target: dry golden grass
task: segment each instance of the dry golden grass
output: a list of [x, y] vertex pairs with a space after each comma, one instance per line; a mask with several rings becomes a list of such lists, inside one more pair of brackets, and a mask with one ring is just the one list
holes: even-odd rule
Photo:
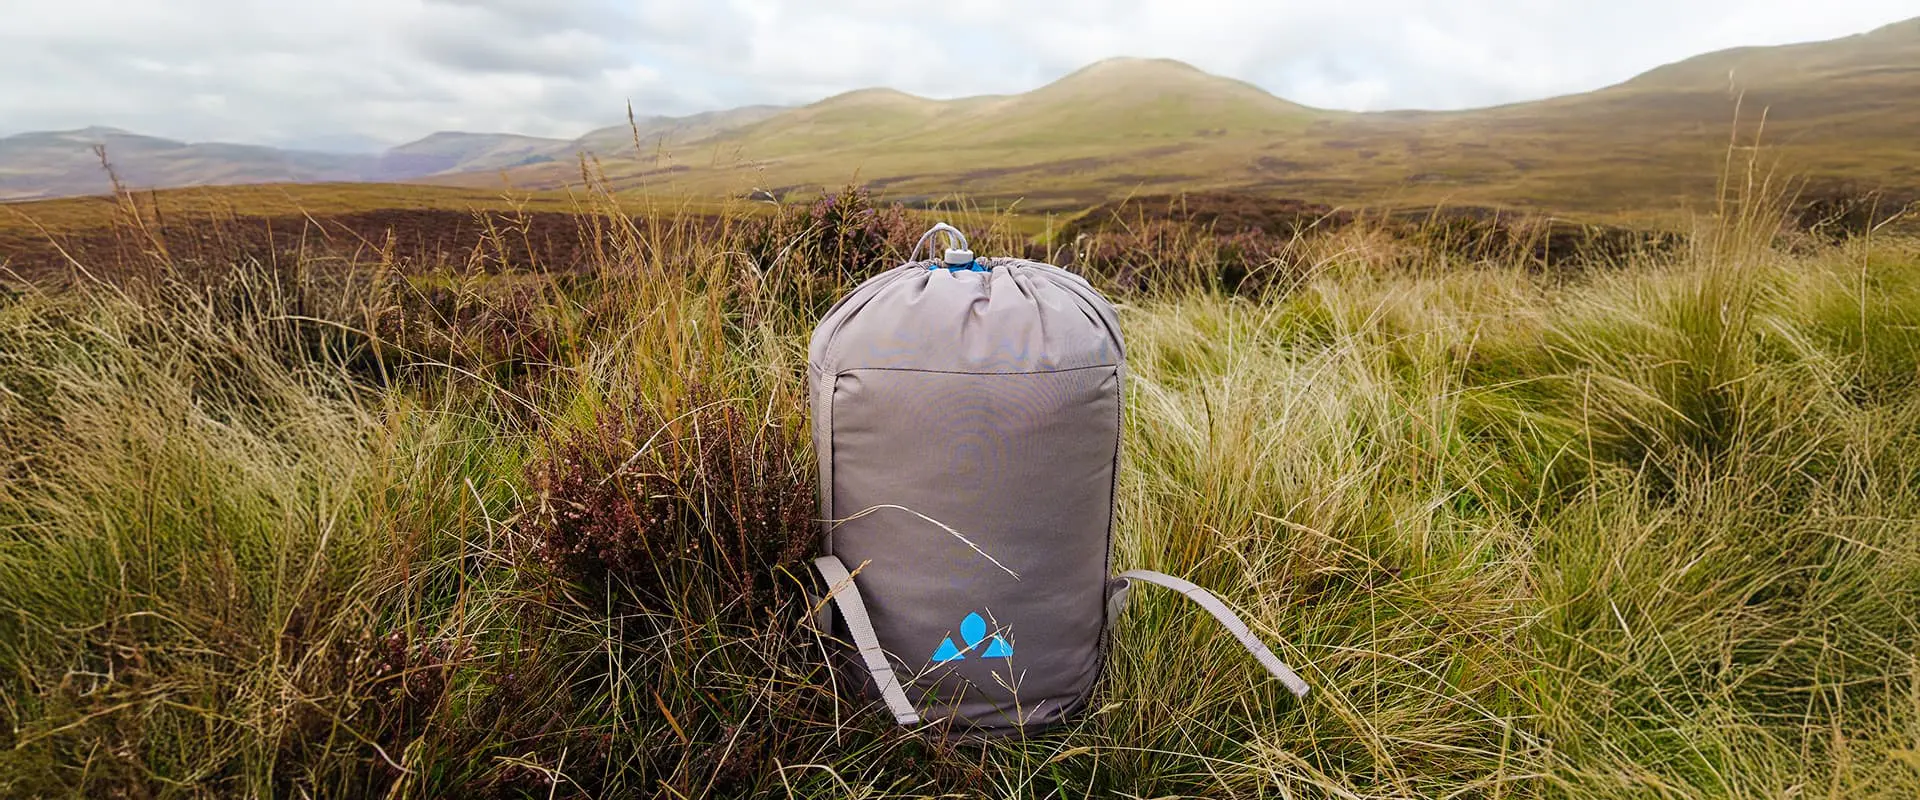
[[[646, 438], [673, 442], [632, 463], [695, 510], [654, 527], [620, 527], [635, 497], [580, 509], [601, 531], [633, 530], [635, 547], [707, 541], [755, 518], [739, 487], [804, 487], [808, 454], [764, 455], [806, 441], [800, 360], [818, 305], [897, 255], [887, 235], [824, 235], [817, 220], [864, 221], [860, 209], [766, 227], [600, 216], [605, 256], [586, 277], [472, 271], [409, 277], [378, 260], [300, 280], [260, 263], [0, 298], [0, 795], [19, 796], [568, 796], [1865, 797], [1919, 795], [1920, 664], [1920, 251], [1911, 241], [1864, 239], [1787, 253], [1757, 209], [1705, 220], [1686, 251], [1609, 270], [1547, 274], [1520, 264], [1409, 257], [1406, 244], [1357, 230], [1292, 253], [1295, 278], [1254, 297], [1224, 295], [1198, 279], [1116, 294], [1131, 359], [1117, 563], [1188, 574], [1238, 604], [1318, 689], [1297, 703], [1185, 604], [1148, 595], [1119, 623], [1111, 672], [1092, 710], [1065, 730], [1027, 741], [958, 746], [906, 736], [828, 692], [819, 643], [796, 626], [800, 568], [777, 555], [753, 563], [747, 584], [702, 553], [746, 553], [717, 543], [653, 570], [580, 577], [535, 558], [543, 510], [601, 489]], [[1212, 252], [1167, 252], [1147, 267], [1207, 272]], [[982, 251], [1020, 242], [1005, 225]]]

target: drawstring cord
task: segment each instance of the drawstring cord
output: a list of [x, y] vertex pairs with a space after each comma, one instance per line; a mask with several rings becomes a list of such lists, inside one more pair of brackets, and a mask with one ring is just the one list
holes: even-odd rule
[[[919, 260], [919, 253], [938, 235], [945, 235], [949, 244], [954, 246], [947, 248], [943, 258], [936, 258], [950, 266], [970, 264], [975, 260], [973, 254], [968, 248], [968, 243], [964, 234], [956, 228], [944, 222], [935, 225], [922, 235], [910, 253], [909, 264]], [[927, 252], [930, 258], [936, 255], [930, 247]]]

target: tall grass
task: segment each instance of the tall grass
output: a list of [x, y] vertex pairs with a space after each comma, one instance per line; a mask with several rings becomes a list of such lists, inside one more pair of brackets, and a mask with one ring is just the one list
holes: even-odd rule
[[1167, 252], [1146, 260], [1185, 277], [1117, 295], [1131, 359], [1117, 561], [1192, 576], [1238, 603], [1318, 688], [1296, 702], [1190, 606], [1147, 591], [1120, 622], [1108, 678], [1087, 715], [1034, 741], [973, 744], [917, 738], [838, 698], [819, 642], [801, 626], [812, 481], [801, 380], [804, 338], [822, 303], [897, 257], [909, 222], [858, 198], [781, 214], [713, 220], [582, 211], [599, 263], [581, 276], [516, 271], [410, 275], [376, 259], [297, 282], [258, 262], [187, 274], [160, 263], [137, 280], [18, 295], [0, 309], [0, 794], [11, 796], [635, 796], [1916, 797], [1920, 784], [1920, 252], [1904, 241], [1855, 241], [1793, 253], [1771, 246], [1763, 209], [1708, 222], [1688, 248], [1610, 270], [1548, 275], [1518, 263], [1422, 259], [1364, 230], [1271, 256], [1287, 279], [1235, 296], [1198, 277], [1217, 253]]

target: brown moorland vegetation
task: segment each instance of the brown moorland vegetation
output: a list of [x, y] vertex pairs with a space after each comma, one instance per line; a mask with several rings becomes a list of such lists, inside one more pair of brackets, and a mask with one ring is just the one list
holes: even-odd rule
[[[1064, 255], [1117, 300], [1131, 358], [1115, 562], [1183, 573], [1222, 592], [1318, 689], [1301, 703], [1266, 681], [1234, 643], [1170, 597], [1144, 598], [1120, 621], [1098, 702], [1071, 727], [1030, 741], [965, 744], [918, 737], [839, 697], [803, 615], [812, 474], [802, 380], [805, 336], [826, 302], [904, 256], [923, 220], [857, 191], [753, 215], [637, 215], [604, 193], [580, 216], [583, 268], [527, 262], [483, 236], [476, 257], [408, 266], [381, 248], [263, 260], [248, 239], [214, 239], [195, 266], [137, 246], [60, 286], [20, 285], [0, 296], [0, 788], [6, 796], [781, 797], [1049, 796], [1542, 797], [1913, 797], [1920, 631], [1920, 246], [1879, 226], [1835, 240], [1796, 230], [1763, 183], [1734, 175], [1738, 191], [1672, 246], [1544, 270], [1525, 258], [1450, 250], [1365, 219], [1312, 237], [1261, 233], [1270, 249], [1235, 247], [1235, 216], [1152, 218], [1157, 233], [1089, 227], [1072, 236], [1091, 256], [999, 215], [956, 215], [983, 252]], [[149, 235], [131, 208], [118, 218], [135, 243]]]

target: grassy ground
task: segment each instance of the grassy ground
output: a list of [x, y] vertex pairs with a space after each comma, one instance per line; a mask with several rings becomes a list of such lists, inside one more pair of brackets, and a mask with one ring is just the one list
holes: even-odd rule
[[372, 261], [299, 280], [259, 265], [0, 298], [0, 796], [632, 796], [1915, 797], [1920, 781], [1920, 248], [1897, 239], [1777, 248], [1759, 217], [1704, 221], [1690, 248], [1653, 260], [1572, 274], [1448, 259], [1353, 229], [1257, 266], [1284, 274], [1250, 297], [1211, 289], [1218, 251], [1168, 251], [1135, 266], [1162, 279], [1132, 283], [1095, 271], [1119, 301], [1132, 367], [1120, 492], [1118, 566], [1161, 568], [1209, 584], [1240, 607], [1317, 689], [1297, 703], [1189, 605], [1148, 592], [1119, 624], [1111, 672], [1091, 711], [1066, 730], [1023, 743], [953, 744], [903, 734], [829, 692], [819, 642], [796, 626], [812, 489], [801, 382], [804, 335], [823, 306], [914, 230], [857, 212], [709, 228], [604, 219], [605, 260], [592, 275], [471, 271], [420, 277]]
[[[563, 191], [515, 191], [496, 179], [487, 189], [466, 189], [381, 183], [267, 184], [183, 188], [139, 193], [130, 197], [115, 197], [112, 184], [103, 179], [97, 196], [0, 204], [0, 256], [66, 236], [96, 231], [139, 218], [151, 226], [204, 224], [213, 221], [258, 217], [323, 219], [347, 214], [386, 211], [517, 212], [582, 213], [603, 200]], [[687, 213], [753, 213], [753, 204], [710, 200], [627, 197], [619, 205], [629, 213], [649, 213], [664, 209]]]

